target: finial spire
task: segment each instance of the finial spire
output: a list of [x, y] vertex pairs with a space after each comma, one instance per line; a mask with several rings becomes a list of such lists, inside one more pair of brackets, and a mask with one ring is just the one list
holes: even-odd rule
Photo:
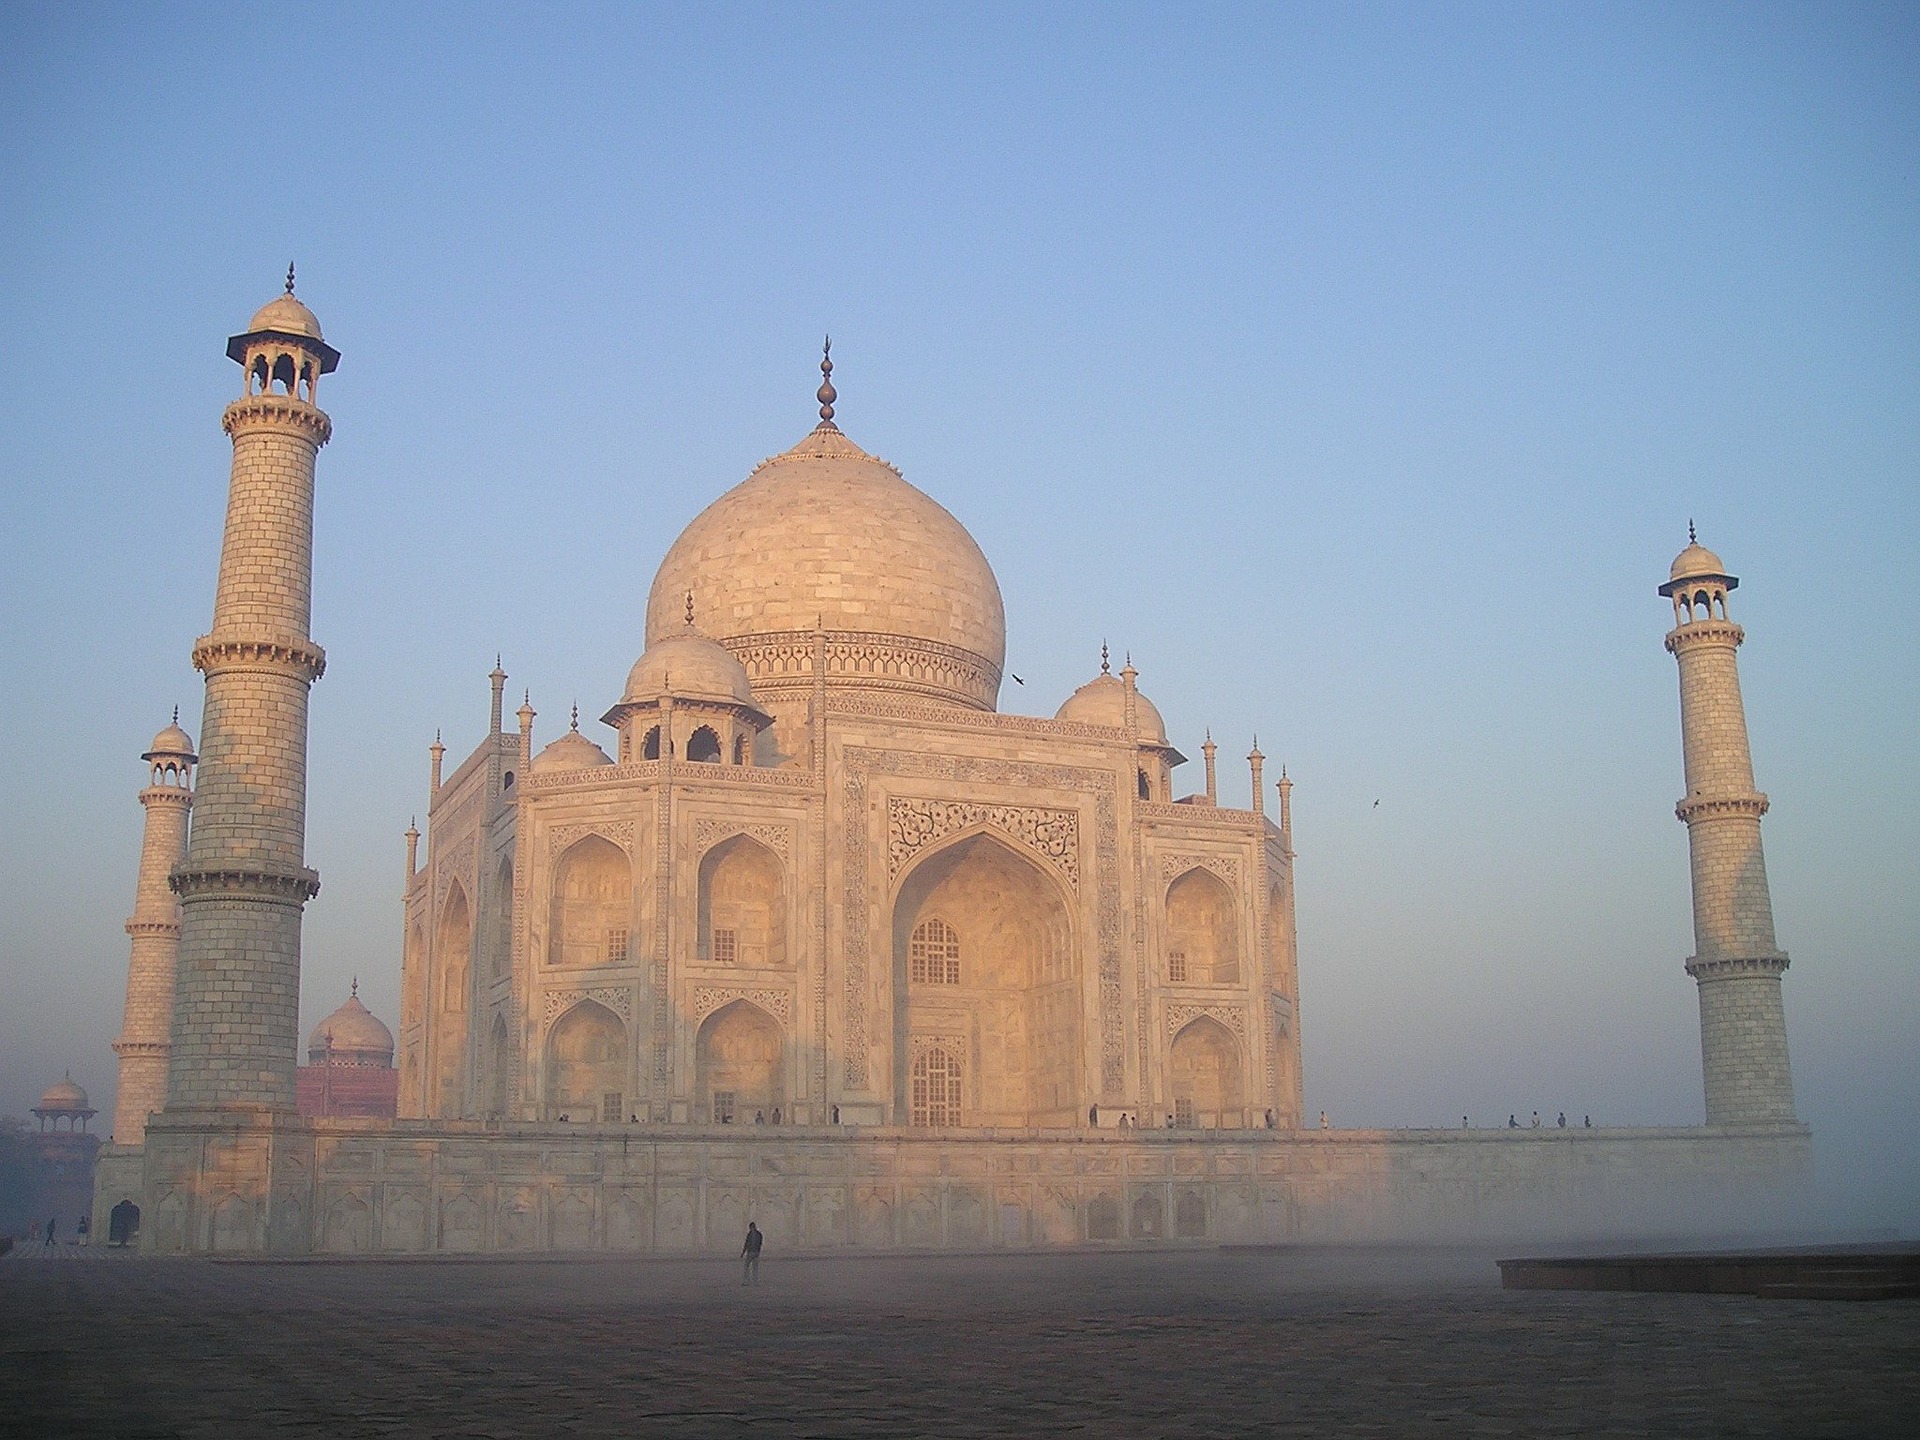
[[837, 394], [831, 380], [833, 366], [830, 356], [830, 334], [823, 343], [823, 358], [819, 366], [823, 377], [817, 395], [820, 405], [821, 428], [834, 429], [834, 404]]
[[179, 706], [176, 704], [173, 708], [173, 724], [177, 726], [179, 717]]
[[357, 999], [357, 974], [352, 980], [350, 988], [350, 996]]
[[572, 731], [578, 733], [578, 719], [579, 711], [577, 701], [572, 704], [571, 727]]
[[687, 591], [685, 598], [685, 622], [688, 627], [694, 626], [694, 597], [692, 591]]
[[285, 293], [291, 297], [295, 292], [295, 267], [294, 262], [290, 260], [285, 283]]
[[1101, 650], [1101, 671], [1102, 675], [1110, 673], [1110, 654], [1107, 642], [1103, 639]]
[[1689, 544], [1697, 544], [1697, 536], [1694, 521], [1691, 516], [1688, 523], [1689, 539]]

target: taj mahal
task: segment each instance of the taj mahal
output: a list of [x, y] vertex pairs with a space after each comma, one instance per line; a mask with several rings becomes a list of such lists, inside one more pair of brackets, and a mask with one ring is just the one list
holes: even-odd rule
[[1252, 809], [1219, 804], [1212, 736], [1194, 780], [1130, 658], [1106, 653], [1050, 716], [1001, 710], [1006, 621], [993, 566], [958, 519], [840, 429], [828, 352], [811, 430], [707, 505], [660, 560], [625, 688], [600, 699], [604, 745], [572, 713], [543, 723], [496, 662], [487, 737], [463, 759], [432, 745], [426, 795], [393, 798], [427, 822], [406, 832], [397, 1035], [352, 1001], [312, 1041], [317, 1065], [342, 1045], [358, 1065], [397, 1064], [397, 1114], [302, 1114], [296, 1106], [301, 915], [320, 887], [305, 855], [307, 704], [326, 657], [308, 633], [317, 456], [332, 432], [316, 390], [341, 359], [289, 282], [226, 347], [243, 380], [223, 419], [234, 457], [212, 625], [190, 650], [207, 690], [198, 743], [176, 722], [151, 747], [113, 1137], [98, 1166], [94, 1225], [137, 1217], [140, 1248], [163, 1254], [734, 1248], [748, 1219], [789, 1249], [990, 1248], [1594, 1232], [1687, 1205], [1729, 1224], [1776, 1201], [1807, 1170], [1810, 1136], [1794, 1115], [1777, 949], [1735, 655], [1744, 635], [1727, 611], [1736, 578], [1692, 536], [1659, 589], [1672, 604], [1691, 854], [1706, 1123], [1689, 1127], [1449, 1132], [1328, 1130], [1303, 1114], [1291, 781], [1251, 750]]

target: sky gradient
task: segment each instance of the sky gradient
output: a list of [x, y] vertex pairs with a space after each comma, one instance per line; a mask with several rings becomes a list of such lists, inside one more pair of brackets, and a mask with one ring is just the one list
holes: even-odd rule
[[0, 653], [12, 693], [0, 730], [13, 770], [0, 854], [0, 1112], [21, 1114], [65, 1068], [110, 1112], [147, 744], [176, 704], [197, 735], [201, 689], [187, 655], [209, 619], [229, 456], [218, 418], [241, 381], [223, 349], [297, 258], [301, 292], [345, 357], [320, 392], [336, 435], [319, 460], [314, 634], [330, 657], [312, 704], [308, 855], [325, 887], [306, 913], [303, 1028], [344, 999], [350, 977], [389, 1023], [396, 1019], [404, 829], [426, 807], [427, 745], [441, 727], [454, 765], [483, 735], [494, 653], [540, 712], [535, 743], [618, 697], [659, 557], [698, 509], [810, 427], [820, 335], [833, 332], [841, 426], [959, 516], [994, 563], [1008, 606], [1007, 710], [1049, 715], [1113, 643], [1190, 756], [1212, 726], [1227, 803], [1245, 803], [1250, 738], [1294, 776], [1306, 1102], [1341, 1125], [1493, 1124], [1534, 1109], [1616, 1123], [1697, 1123], [1701, 1106], [1675, 678], [1659, 585], [1691, 519], [1743, 583], [1733, 600], [1778, 924], [1797, 1096], [1845, 1223], [1920, 1231], [1920, 656], [1920, 18], [1899, 6], [537, 7], [114, 8], [13, 4], [0, 13]]

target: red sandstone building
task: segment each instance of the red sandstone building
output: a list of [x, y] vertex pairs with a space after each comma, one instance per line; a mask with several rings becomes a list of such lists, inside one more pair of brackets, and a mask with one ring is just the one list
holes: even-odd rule
[[299, 1114], [310, 1117], [370, 1117], [391, 1119], [396, 1115], [398, 1072], [393, 1066], [394, 1040], [390, 1030], [357, 999], [357, 979], [347, 1002], [316, 1025], [309, 1039], [309, 1063], [296, 1071], [296, 1099]]

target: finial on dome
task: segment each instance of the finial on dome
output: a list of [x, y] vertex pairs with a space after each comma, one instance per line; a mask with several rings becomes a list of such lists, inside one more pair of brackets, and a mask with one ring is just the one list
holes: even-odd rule
[[294, 262], [290, 260], [285, 283], [285, 293], [291, 297], [295, 292], [295, 267]]
[[1103, 639], [1101, 650], [1101, 671], [1102, 675], [1110, 673], [1110, 654], [1107, 642]]
[[353, 979], [350, 986], [350, 996], [357, 999], [357, 974]]
[[179, 717], [179, 706], [176, 704], [173, 708], [173, 724], [177, 725]]
[[837, 393], [831, 381], [833, 367], [830, 356], [830, 335], [825, 338], [823, 345], [823, 357], [820, 366], [823, 379], [816, 396], [820, 403], [821, 429], [837, 429], [834, 423], [834, 403], [837, 398]]
[[1688, 524], [1689, 540], [1689, 544], [1697, 544], [1697, 536], [1695, 528], [1694, 520], [1690, 517]]
[[687, 591], [685, 598], [685, 623], [690, 629], [694, 624], [694, 597], [692, 591]]
[[578, 717], [579, 713], [577, 701], [572, 704], [571, 729], [574, 733], [578, 733]]

